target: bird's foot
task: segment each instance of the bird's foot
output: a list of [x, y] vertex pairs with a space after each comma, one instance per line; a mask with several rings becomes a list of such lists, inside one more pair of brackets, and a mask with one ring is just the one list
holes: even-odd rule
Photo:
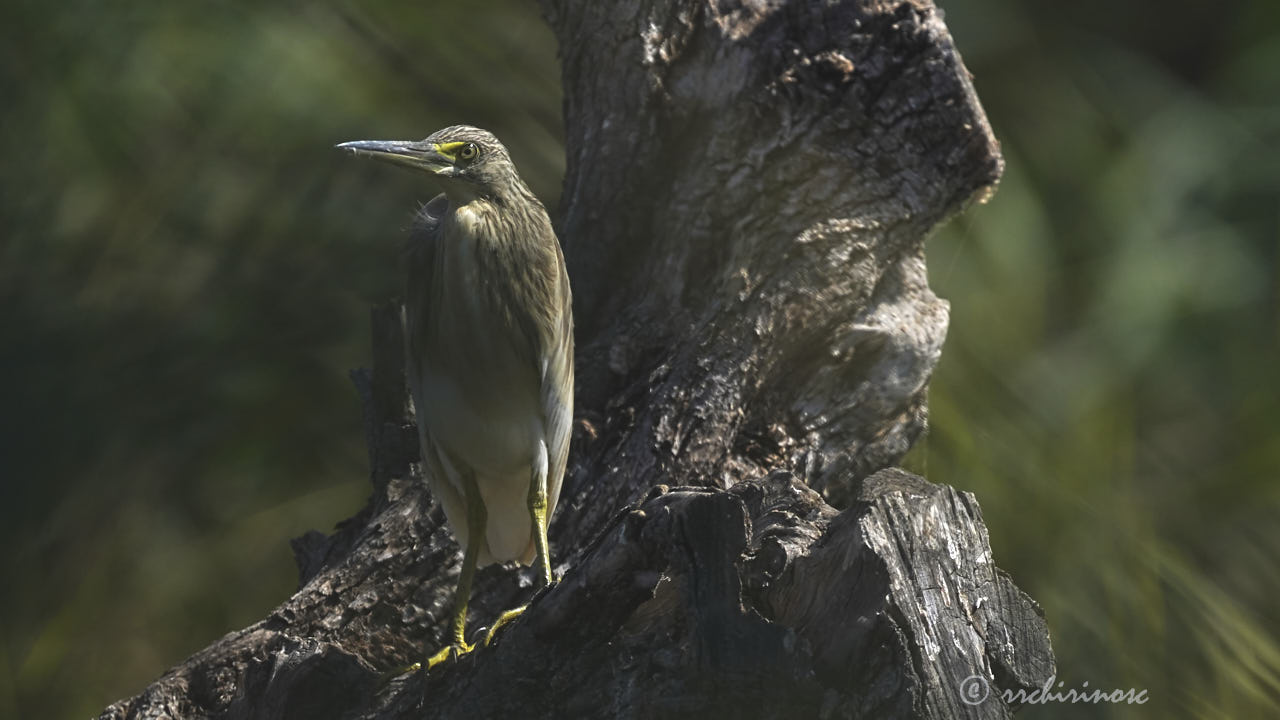
[[428, 671], [440, 664], [448, 660], [455, 660], [463, 655], [472, 651], [475, 646], [462, 642], [448, 645], [426, 660], [426, 668]]
[[[527, 610], [528, 605], [524, 605], [504, 612], [495, 620], [485, 636], [484, 646], [490, 645], [499, 631]], [[545, 582], [541, 591], [556, 584], [558, 580], [553, 579]]]
[[492, 627], [488, 631], [485, 638], [485, 645], [487, 646], [491, 644], [499, 630], [505, 626], [521, 614], [527, 609], [528, 605], [524, 605], [514, 609], [503, 612], [493, 623]]
[[399, 681], [407, 676], [420, 670], [422, 666], [422, 662], [415, 662], [408, 665], [395, 667], [380, 674], [376, 687], [379, 693], [393, 683]]

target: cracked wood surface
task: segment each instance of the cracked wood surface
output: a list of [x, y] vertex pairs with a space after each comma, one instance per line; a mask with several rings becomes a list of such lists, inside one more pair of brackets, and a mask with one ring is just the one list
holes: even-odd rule
[[[414, 466], [416, 442], [404, 387], [399, 312], [392, 302], [373, 312], [373, 368], [352, 373], [364, 407], [373, 490], [369, 504], [329, 536], [314, 531], [294, 541], [301, 588], [258, 624], [219, 639], [101, 717], [242, 718], [560, 717], [1008, 717], [1000, 690], [1036, 687], [1054, 671], [1047, 631], [1040, 609], [995, 566], [975, 497], [890, 468], [925, 430], [927, 382], [942, 350], [949, 307], [929, 290], [922, 240], [938, 223], [991, 192], [1003, 167], [999, 150], [939, 13], [927, 1], [597, 2], [544, 0], [543, 7], [562, 48], [567, 170], [558, 227], [576, 294], [578, 384], [572, 456], [550, 537], [559, 584], [535, 594], [528, 571], [492, 566], [476, 574], [469, 625], [477, 636], [502, 610], [530, 601], [530, 608], [490, 646], [427, 674], [387, 675], [443, 643], [460, 554]], [[993, 697], [971, 706], [959, 685], [972, 675], [989, 682]]]

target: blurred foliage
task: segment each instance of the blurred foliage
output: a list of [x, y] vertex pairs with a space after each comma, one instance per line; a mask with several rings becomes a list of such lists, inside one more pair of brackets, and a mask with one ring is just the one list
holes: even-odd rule
[[89, 716], [223, 633], [255, 621], [292, 591], [296, 576], [287, 539], [314, 527], [328, 528], [360, 507], [369, 489], [360, 408], [346, 372], [367, 362], [368, 307], [397, 289], [396, 256], [414, 203], [428, 198], [409, 175], [351, 160], [331, 147], [348, 139], [421, 138], [438, 127], [465, 121], [490, 127], [507, 141], [535, 191], [554, 204], [562, 171], [559, 86], [554, 40], [531, 3], [509, 2], [474, 9], [460, 2], [423, 9], [398, 2], [299, 4], [7, 2], [0, 12], [0, 147], [6, 160], [0, 171], [0, 323], [7, 331], [1, 348], [0, 493], [6, 588], [0, 601], [0, 718]]
[[[530, 2], [404, 4], [400, 1], [240, 4], [7, 0], [0, 8], [0, 218], [0, 326], [6, 330], [0, 349], [0, 528], [6, 589], [0, 599], [0, 717], [88, 716], [224, 633], [254, 621], [293, 590], [288, 537], [342, 520], [362, 503], [367, 488], [359, 407], [345, 374], [366, 361], [367, 307], [395, 290], [397, 233], [425, 193], [407, 176], [343, 157], [329, 146], [348, 139], [415, 138], [455, 121], [487, 126], [505, 140], [534, 190], [554, 209], [563, 167], [555, 43]], [[996, 197], [939, 231], [928, 247], [935, 289], [953, 302], [952, 330], [931, 392], [932, 432], [906, 462], [931, 477], [978, 493], [998, 560], [1046, 610], [1066, 687], [1147, 687], [1152, 702], [1139, 708], [1030, 707], [1025, 717], [1274, 717], [1280, 709], [1280, 528], [1280, 283], [1280, 4], [1265, 0], [1219, 4], [945, 0], [942, 5], [1005, 151], [1009, 169]]]
[[982, 503], [996, 559], [1046, 611], [1065, 688], [1147, 688], [1149, 704], [1108, 708], [1046, 705], [1026, 710], [1026, 717], [1280, 718], [1280, 407], [1280, 5], [1274, 2], [1125, 4], [978, 1], [946, 3], [947, 19], [1006, 154], [1007, 171], [997, 196], [941, 230], [929, 242], [931, 285], [952, 303], [952, 324], [930, 395], [932, 430], [907, 461], [932, 479], [972, 490]]

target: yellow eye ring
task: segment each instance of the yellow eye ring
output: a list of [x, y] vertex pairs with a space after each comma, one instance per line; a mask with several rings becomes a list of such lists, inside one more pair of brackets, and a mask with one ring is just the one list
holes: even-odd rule
[[468, 143], [459, 150], [458, 155], [459, 158], [465, 161], [473, 160], [478, 154], [478, 149], [476, 145], [472, 143]]

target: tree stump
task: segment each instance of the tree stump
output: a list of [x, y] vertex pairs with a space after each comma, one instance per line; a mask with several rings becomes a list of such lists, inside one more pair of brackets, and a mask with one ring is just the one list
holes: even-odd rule
[[934, 226], [993, 189], [1003, 167], [998, 147], [938, 11], [926, 0], [707, 2], [543, 0], [562, 55], [568, 166], [559, 230], [573, 282], [578, 333], [576, 420], [570, 465], [550, 535], [560, 583], [534, 594], [531, 573], [493, 566], [477, 573], [469, 622], [474, 635], [504, 610], [528, 601], [531, 607], [490, 645], [427, 673], [391, 673], [444, 643], [460, 555], [416, 468], [416, 437], [405, 391], [398, 306], [393, 301], [373, 311], [373, 368], [352, 373], [363, 402], [374, 492], [367, 506], [328, 537], [315, 531], [295, 540], [301, 588], [265, 619], [198, 652], [138, 695], [107, 708], [101, 718], [715, 717], [932, 718], [1010, 716], [1002, 691], [1039, 687], [1054, 671], [1043, 613], [995, 565], [974, 496], [891, 468], [926, 428], [926, 384], [941, 352], [949, 310], [928, 288], [922, 241]]

